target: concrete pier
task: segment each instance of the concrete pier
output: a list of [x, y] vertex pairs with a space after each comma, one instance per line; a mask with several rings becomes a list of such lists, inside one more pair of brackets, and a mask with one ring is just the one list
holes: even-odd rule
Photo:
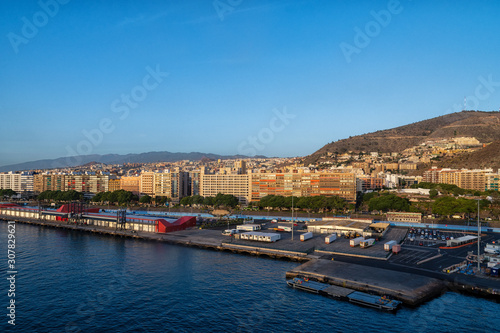
[[117, 237], [163, 242], [176, 245], [180, 245], [236, 253], [297, 261], [305, 261], [309, 260], [308, 253], [299, 251], [291, 251], [260, 246], [259, 243], [253, 243], [252, 246], [229, 243], [230, 238], [226, 236], [221, 236], [220, 230], [202, 230], [196, 229], [165, 233], [159, 233], [143, 231], [129, 230], [117, 230], [114, 228], [92, 225], [81, 225], [69, 224], [65, 222], [46, 220], [39, 220], [22, 217], [17, 217], [0, 215], [0, 220], [10, 221], [46, 227], [64, 229]]
[[298, 277], [305, 277], [317, 279], [319, 281], [342, 287], [373, 294], [390, 296], [392, 298], [401, 301], [405, 304], [411, 306], [416, 306], [441, 294], [447, 289], [445, 283], [437, 279], [402, 272], [398, 272], [379, 268], [341, 262], [322, 259], [311, 260], [292, 270], [286, 273], [287, 279]]

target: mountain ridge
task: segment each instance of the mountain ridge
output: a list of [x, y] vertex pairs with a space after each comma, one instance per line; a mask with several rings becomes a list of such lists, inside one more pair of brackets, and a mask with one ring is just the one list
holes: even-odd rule
[[[97, 154], [63, 157], [52, 159], [45, 159], [1, 166], [0, 167], [0, 172], [45, 169], [63, 168], [81, 166], [93, 162], [108, 164], [139, 163], [170, 162], [174, 162], [184, 160], [198, 161], [204, 158], [215, 159], [229, 159], [248, 158], [247, 156], [239, 155], [221, 155], [209, 153], [193, 152], [188, 153], [176, 152], [174, 153], [166, 151], [152, 151], [154, 152], [121, 154], [107, 154], [101, 155]], [[267, 158], [264, 156], [258, 155], [253, 158]]]

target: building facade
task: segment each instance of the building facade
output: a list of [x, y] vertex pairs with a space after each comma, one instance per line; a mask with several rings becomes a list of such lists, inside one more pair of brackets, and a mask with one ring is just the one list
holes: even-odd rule
[[356, 202], [356, 175], [353, 173], [301, 173], [297, 172], [287, 173], [261, 173], [248, 174], [251, 178], [250, 188], [251, 194], [250, 200], [253, 202], [258, 201], [263, 197], [268, 195], [289, 196], [338, 196], [345, 199], [350, 202]]

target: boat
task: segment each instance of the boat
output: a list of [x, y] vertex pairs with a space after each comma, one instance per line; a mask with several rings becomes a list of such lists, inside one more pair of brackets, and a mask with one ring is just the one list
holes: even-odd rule
[[355, 291], [347, 296], [349, 302], [378, 309], [392, 311], [397, 309], [401, 305], [401, 301], [393, 300], [385, 296], [379, 296]]
[[310, 281], [306, 277], [305, 279], [295, 278], [291, 279], [293, 280], [288, 280], [287, 283], [290, 286], [294, 288], [304, 290], [313, 293], [318, 294], [322, 291], [329, 287], [329, 285], [322, 283], [314, 281]]
[[389, 311], [394, 311], [398, 309], [402, 303], [400, 301], [394, 300], [386, 296], [381, 296], [373, 295], [362, 292], [355, 291], [351, 289], [310, 280], [307, 278], [299, 278], [297, 277], [286, 281], [287, 285], [294, 288], [321, 295], [334, 298], [335, 299], [346, 300], [352, 303], [378, 309]]

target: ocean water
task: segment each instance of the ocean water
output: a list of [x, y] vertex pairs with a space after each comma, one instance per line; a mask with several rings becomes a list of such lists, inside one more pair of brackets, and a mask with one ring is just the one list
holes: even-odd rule
[[285, 272], [297, 266], [297, 263], [197, 249], [152, 242], [115, 238], [20, 224], [16, 224], [16, 247], [15, 326], [8, 323], [9, 289], [7, 258], [7, 223], [0, 221], [0, 280], [2, 312], [0, 331], [25, 332], [496, 332], [500, 326], [500, 304], [488, 300], [452, 293], [448, 293], [417, 308], [403, 308], [394, 314], [363, 307], [292, 289], [285, 284]]

